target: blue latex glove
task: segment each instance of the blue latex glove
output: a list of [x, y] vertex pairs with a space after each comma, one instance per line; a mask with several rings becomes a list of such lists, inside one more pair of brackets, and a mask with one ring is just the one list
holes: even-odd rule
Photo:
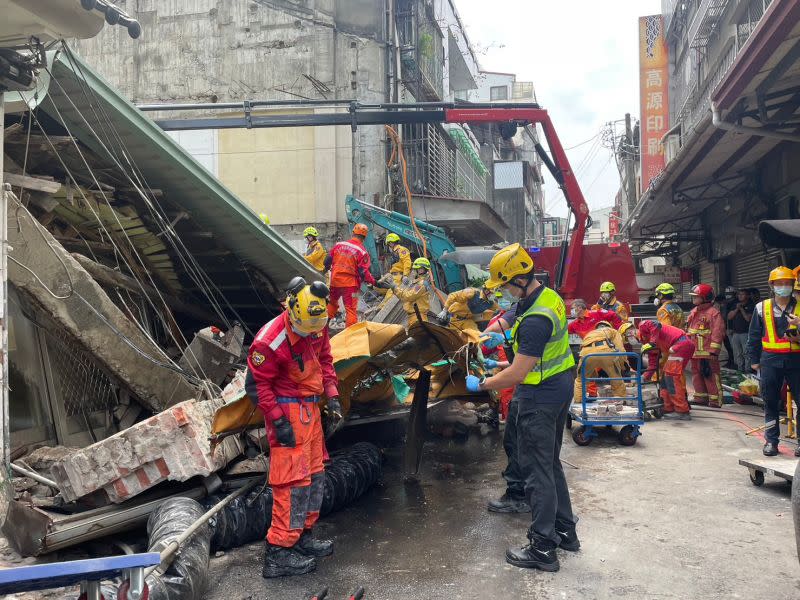
[[493, 369], [497, 368], [499, 362], [493, 359], [485, 359], [483, 362], [483, 366], [487, 369]]
[[466, 387], [467, 391], [474, 392], [480, 392], [479, 386], [482, 380], [478, 377], [474, 375], [468, 375], [466, 378]]
[[496, 332], [488, 332], [489, 339], [482, 344], [488, 349], [492, 349], [496, 348], [504, 343], [505, 339], [503, 335]]

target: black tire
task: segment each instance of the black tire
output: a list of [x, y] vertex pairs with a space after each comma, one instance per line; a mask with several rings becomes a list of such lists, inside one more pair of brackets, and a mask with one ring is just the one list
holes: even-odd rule
[[757, 487], [761, 487], [765, 481], [765, 477], [764, 472], [760, 471], [750, 471], [750, 479], [753, 485]]
[[575, 443], [580, 446], [588, 446], [591, 442], [593, 438], [587, 435], [586, 432], [587, 431], [585, 426], [581, 426], [577, 428], [572, 430], [572, 438]]
[[632, 446], [636, 444], [638, 437], [637, 433], [633, 425], [626, 425], [622, 427], [618, 434], [618, 439], [621, 445], [626, 446]]

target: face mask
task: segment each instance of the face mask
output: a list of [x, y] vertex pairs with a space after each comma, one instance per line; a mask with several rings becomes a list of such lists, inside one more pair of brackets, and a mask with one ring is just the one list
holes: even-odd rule
[[784, 297], [790, 297], [793, 291], [793, 286], [775, 286], [774, 291], [777, 296]]
[[511, 308], [512, 304], [507, 300], [504, 298], [499, 298], [498, 300], [498, 304], [499, 308], [503, 310], [507, 310]]
[[600, 294], [600, 298], [603, 302], [607, 302], [610, 300], [611, 296], [611, 294], [607, 292], [604, 292]]
[[660, 302], [660, 300], [659, 298], [655, 298], [653, 302], [653, 303], [655, 306], [659, 306]]
[[504, 287], [499, 290], [502, 296], [501, 300], [507, 302], [510, 306], [515, 304], [519, 302], [520, 298], [515, 297], [507, 288]]

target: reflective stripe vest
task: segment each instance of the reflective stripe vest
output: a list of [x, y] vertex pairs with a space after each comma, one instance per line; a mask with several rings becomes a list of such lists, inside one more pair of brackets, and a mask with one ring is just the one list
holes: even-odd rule
[[523, 380], [523, 384], [537, 385], [550, 378], [573, 367], [575, 363], [569, 344], [565, 304], [561, 297], [552, 289], [545, 287], [531, 307], [527, 309], [521, 317], [517, 318], [511, 331], [513, 340], [512, 347], [515, 353], [519, 350], [517, 332], [524, 319], [532, 315], [540, 315], [549, 319], [553, 326], [551, 338], [547, 343], [540, 361], [534, 368]]
[[[764, 326], [764, 335], [762, 339], [762, 347], [764, 351], [774, 353], [800, 353], [800, 344], [792, 341], [785, 337], [778, 337], [776, 324], [774, 316], [772, 299], [767, 299], [763, 301], [763, 313], [762, 317]], [[796, 316], [800, 316], [800, 303], [796, 303], [793, 313]]]

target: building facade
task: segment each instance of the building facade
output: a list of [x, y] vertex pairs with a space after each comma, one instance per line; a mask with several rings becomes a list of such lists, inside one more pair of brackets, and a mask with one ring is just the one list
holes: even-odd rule
[[664, 25], [670, 60], [669, 105], [669, 128], [662, 141], [666, 166], [642, 195], [626, 227], [641, 256], [664, 255], [670, 265], [694, 270], [694, 279], [717, 286], [759, 287], [766, 291], [767, 271], [778, 263], [795, 265], [799, 257], [763, 247], [757, 234], [758, 223], [765, 218], [797, 218], [800, 214], [800, 137], [796, 134], [800, 100], [795, 83], [800, 71], [800, 4], [790, 0], [672, 0], [663, 2]]
[[[363, 103], [437, 101], [465, 98], [477, 85], [478, 65], [453, 0], [319, 0], [300, 2], [265, 2], [241, 0], [138, 0], [118, 3], [138, 18], [146, 33], [135, 45], [110, 29], [93, 40], [75, 42], [75, 49], [136, 104], [237, 102], [247, 100], [356, 100]], [[268, 215], [271, 225], [299, 249], [302, 245], [302, 229], [313, 223], [328, 242], [342, 236], [347, 225], [343, 199], [349, 193], [387, 208], [405, 210], [403, 184], [387, 164], [391, 149], [384, 126], [362, 126], [353, 134], [348, 126], [268, 129], [216, 129], [175, 133], [175, 138], [255, 212]], [[433, 222], [448, 229], [458, 242], [487, 243], [504, 239], [507, 225], [493, 209], [486, 189], [490, 174], [473, 139], [458, 126], [446, 129], [438, 125], [404, 125], [401, 130], [415, 206]], [[231, 115], [220, 111], [152, 112], [152, 118]], [[271, 108], [251, 114], [298, 113], [298, 109]], [[348, 109], [310, 107], [307, 113]]]

